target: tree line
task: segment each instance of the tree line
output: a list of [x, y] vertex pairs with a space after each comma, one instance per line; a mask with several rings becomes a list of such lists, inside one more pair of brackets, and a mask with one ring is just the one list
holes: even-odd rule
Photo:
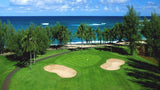
[[147, 20], [147, 18], [144, 18], [144, 21], [141, 26], [139, 21], [140, 17], [136, 11], [134, 10], [133, 6], [128, 6], [128, 11], [124, 17], [123, 18], [123, 22], [121, 23], [117, 23], [111, 28], [104, 28], [103, 32], [100, 28], [97, 27], [95, 31], [91, 26], [83, 23], [79, 24], [81, 25], [77, 28], [77, 32], [74, 34], [70, 31], [64, 26], [59, 23], [58, 23], [54, 26], [48, 26], [44, 27], [35, 25], [33, 23], [26, 29], [21, 28], [23, 29], [17, 31], [15, 30], [10, 22], [7, 23], [9, 24], [2, 24], [0, 21], [0, 51], [2, 54], [6, 48], [10, 51], [15, 52], [16, 55], [21, 58], [20, 60], [24, 61], [28, 61], [30, 58], [30, 63], [34, 62], [36, 55], [44, 53], [45, 50], [49, 47], [52, 42], [58, 41], [58, 44], [63, 45], [68, 44], [66, 43], [71, 42], [74, 37], [78, 37], [81, 41], [81, 44], [83, 44], [85, 40], [87, 44], [92, 44], [93, 41], [96, 41], [97, 38], [101, 45], [102, 40], [104, 44], [107, 41], [111, 41], [111, 43], [115, 40], [122, 41], [122, 39], [124, 39], [129, 42], [130, 53], [132, 56], [137, 44], [136, 42], [140, 40], [141, 40], [141, 36], [144, 35], [146, 38], [147, 43], [149, 47], [149, 53], [153, 56], [160, 58], [158, 54], [160, 53], [160, 17], [155, 14], [157, 13], [152, 13], [152, 16], [150, 21]]
[[159, 67], [160, 65], [160, 54], [159, 56], [160, 50], [160, 16], [156, 16], [158, 15], [156, 13], [152, 13], [152, 19], [151, 17], [150, 21], [146, 18], [144, 18], [144, 20], [143, 25], [144, 25], [141, 30], [141, 32], [146, 38], [146, 40], [148, 48], [148, 52], [150, 56], [152, 56], [156, 57], [159, 61]]

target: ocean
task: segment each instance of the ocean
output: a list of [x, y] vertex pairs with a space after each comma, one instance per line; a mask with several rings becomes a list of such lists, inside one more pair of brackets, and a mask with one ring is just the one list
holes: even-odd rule
[[[102, 31], [103, 31], [105, 27], [107, 28], [111, 28], [113, 27], [115, 23], [122, 23], [123, 21], [123, 16], [2, 16], [1, 15], [0, 20], [3, 23], [7, 23], [7, 21], [10, 21], [13, 26], [16, 30], [21, 30], [23, 27], [24, 29], [28, 28], [31, 23], [33, 23], [39, 26], [40, 25], [44, 26], [44, 27], [48, 25], [48, 26], [52, 25], [56, 25], [57, 21], [58, 22], [63, 25], [67, 27], [70, 32], [71, 30], [74, 34], [77, 30], [78, 26], [82, 23], [89, 24], [87, 25], [91, 26], [95, 31], [98, 26]], [[80, 39], [76, 38], [74, 38], [72, 42], [73, 44], [77, 44], [80, 43]], [[141, 17], [140, 20], [143, 20], [144, 17]], [[150, 20], [150, 17], [146, 17], [149, 18]]]

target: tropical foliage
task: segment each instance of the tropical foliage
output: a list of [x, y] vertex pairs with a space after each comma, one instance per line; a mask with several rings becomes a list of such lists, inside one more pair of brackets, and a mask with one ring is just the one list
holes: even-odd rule
[[86, 31], [86, 27], [85, 24], [82, 23], [78, 28], [77, 33], [76, 31], [77, 37], [81, 39], [81, 44], [83, 44], [83, 39], [84, 41], [86, 34], [85, 36]]
[[150, 21], [147, 20], [147, 18], [144, 18], [144, 22], [143, 23], [144, 27], [143, 27], [141, 32], [146, 38], [147, 44], [149, 48], [149, 50], [148, 50], [151, 56], [154, 56], [158, 58], [160, 63], [160, 55], [159, 57], [160, 49], [160, 19], [159, 15], [158, 17], [156, 13], [152, 13], [152, 17]]
[[73, 38], [78, 37], [81, 41], [81, 45], [85, 40], [87, 44], [92, 44], [93, 40], [96, 41], [97, 38], [101, 45], [102, 41], [104, 42], [111, 41], [112, 44], [114, 40], [123, 41], [121, 40], [126, 40], [129, 42], [130, 54], [133, 55], [133, 53], [136, 47], [138, 41], [140, 40], [141, 36], [139, 32], [141, 31], [141, 32], [146, 38], [149, 49], [148, 50], [151, 56], [159, 57], [158, 53], [160, 53], [160, 33], [160, 17], [155, 14], [157, 13], [153, 13], [150, 21], [147, 20], [147, 18], [144, 18], [144, 22], [142, 24], [142, 28], [138, 27], [140, 26], [139, 19], [140, 18], [136, 11], [134, 10], [133, 6], [128, 6], [128, 10], [127, 14], [122, 18], [124, 19], [122, 23], [117, 23], [111, 28], [104, 28], [104, 31], [100, 30], [99, 26], [95, 29], [88, 25], [83, 23], [81, 23], [77, 30], [77, 32], [73, 34], [73, 32], [68, 30], [67, 27], [64, 26], [59, 23], [58, 23], [54, 26], [45, 26], [47, 27], [37, 26], [32, 23], [27, 29], [16, 30], [13, 28], [11, 23], [9, 22], [6, 24], [2, 24], [0, 21], [0, 52], [2, 53], [7, 49], [15, 53], [17, 57], [19, 57], [21, 61], [28, 61], [30, 58], [31, 64], [33, 59], [34, 61], [35, 59], [38, 54], [42, 54], [52, 43], [56, 43], [59, 45], [64, 45], [68, 43], [68, 42], [72, 42]]
[[102, 41], [103, 38], [102, 37], [102, 32], [99, 28], [98, 26], [96, 30], [97, 37], [101, 45]]
[[140, 35], [138, 35], [139, 19], [139, 17], [137, 13], [134, 9], [133, 6], [129, 7], [128, 5], [128, 11], [126, 15], [124, 17], [124, 21], [123, 21], [125, 29], [125, 38], [130, 42], [129, 45], [130, 50], [130, 54], [133, 55], [133, 53], [136, 47], [136, 40], [137, 42], [140, 38]]
[[7, 42], [8, 39], [9, 41], [9, 36], [14, 34], [15, 30], [12, 26], [12, 25], [8, 20], [8, 24], [4, 24], [6, 23], [2, 24], [0, 20], [0, 53], [3, 53], [5, 51], [5, 47]]

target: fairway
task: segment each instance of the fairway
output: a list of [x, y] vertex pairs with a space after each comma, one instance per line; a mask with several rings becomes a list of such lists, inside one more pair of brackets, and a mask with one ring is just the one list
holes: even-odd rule
[[[136, 90], [145, 89], [136, 83], [131, 82], [129, 79], [133, 79], [126, 74], [126, 69], [134, 68], [128, 65], [127, 62], [130, 61], [126, 58], [136, 58], [143, 61], [146, 61], [138, 56], [133, 56], [123, 55], [116, 53], [103, 50], [100, 50], [92, 48], [93, 49], [82, 50], [76, 51], [66, 54], [48, 59], [38, 62], [34, 65], [33, 65], [32, 69], [27, 68], [23, 68], [18, 71], [13, 76], [10, 83], [9, 90]], [[66, 66], [72, 68], [77, 71], [77, 75], [75, 77], [71, 78], [62, 78], [55, 73], [48, 72], [43, 69], [43, 67], [52, 64], [58, 64]], [[115, 58], [123, 60], [127, 63], [122, 65], [119, 70], [110, 71], [100, 68], [100, 64], [101, 65], [106, 62], [106, 60], [111, 58]]]

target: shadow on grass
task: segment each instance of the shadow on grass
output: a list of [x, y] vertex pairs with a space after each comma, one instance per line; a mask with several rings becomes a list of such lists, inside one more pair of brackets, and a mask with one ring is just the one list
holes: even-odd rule
[[106, 46], [105, 48], [94, 48], [97, 50], [110, 51], [118, 53], [124, 55], [129, 55], [129, 53], [125, 50], [123, 48], [110, 46]]
[[65, 45], [52, 45], [54, 46], [50, 46], [50, 48], [54, 48], [59, 49], [57, 48], [61, 48]]
[[143, 62], [139, 60], [128, 58], [129, 60], [128, 65], [135, 68], [140, 69], [141, 69], [153, 72], [155, 73], [159, 73], [160, 75], [160, 67], [154, 65], [144, 62]]
[[21, 67], [26, 67], [28, 62], [30, 62], [28, 60], [30, 59], [27, 57], [19, 57], [14, 54], [15, 55], [9, 55], [5, 57], [8, 59], [8, 60], [18, 62], [14, 65], [16, 66]]
[[90, 48], [86, 47], [88, 48], [83, 48], [80, 47], [76, 48], [71, 48], [67, 50], [73, 51], [77, 51], [84, 50], [88, 50]]
[[133, 78], [129, 80], [135, 83], [137, 83], [142, 86], [153, 90], [160, 90], [160, 68], [158, 67], [145, 62], [140, 61], [135, 59], [127, 58], [130, 60], [127, 64], [135, 69], [126, 69], [126, 72], [128, 76], [132, 77]]

